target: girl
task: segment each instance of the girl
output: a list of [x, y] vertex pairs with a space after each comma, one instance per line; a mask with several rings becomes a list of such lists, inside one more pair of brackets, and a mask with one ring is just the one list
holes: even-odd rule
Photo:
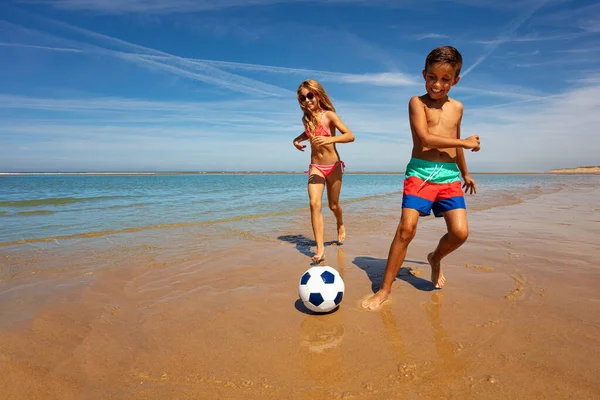
[[[339, 204], [339, 200], [344, 164], [340, 159], [335, 144], [354, 142], [355, 136], [337, 115], [329, 97], [320, 83], [314, 80], [307, 80], [301, 83], [297, 91], [297, 96], [300, 106], [304, 113], [302, 119], [305, 131], [293, 140], [294, 147], [303, 152], [306, 145], [299, 144], [303, 141], [309, 140], [311, 145], [311, 163], [309, 167], [308, 191], [311, 214], [311, 221], [317, 247], [316, 253], [312, 258], [313, 262], [318, 263], [324, 260], [324, 226], [322, 212], [322, 197], [325, 186], [327, 187], [327, 192], [329, 207], [335, 216], [337, 223], [338, 241], [339, 245], [345, 240], [345, 229], [343, 223], [342, 210]], [[336, 136], [336, 128], [342, 134]]]

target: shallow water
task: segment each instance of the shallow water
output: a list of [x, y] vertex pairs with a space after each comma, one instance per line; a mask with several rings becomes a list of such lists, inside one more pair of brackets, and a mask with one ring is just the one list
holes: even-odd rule
[[[298, 174], [188, 174], [184, 175], [48, 175], [0, 176], [0, 246], [22, 242], [35, 242], [41, 240], [65, 239], [71, 237], [94, 237], [107, 234], [165, 227], [187, 226], [249, 218], [266, 221], [263, 217], [300, 212], [307, 208], [306, 176]], [[599, 180], [598, 176], [522, 175], [499, 175], [475, 175], [478, 185], [478, 196], [467, 196], [468, 207], [474, 211], [505, 204], [514, 204], [541, 193], [572, 185], [590, 185]], [[353, 203], [353, 207], [376, 208], [397, 210], [401, 196], [403, 175], [398, 174], [345, 174], [341, 202]]]

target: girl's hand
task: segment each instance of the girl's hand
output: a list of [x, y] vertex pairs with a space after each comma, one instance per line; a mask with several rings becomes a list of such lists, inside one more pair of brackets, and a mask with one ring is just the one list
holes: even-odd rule
[[316, 146], [317, 147], [323, 146], [329, 144], [330, 144], [333, 142], [331, 137], [323, 136], [316, 136], [311, 139], [312, 144]]
[[294, 141], [293, 143], [296, 148], [300, 151], [304, 151], [304, 150], [306, 147], [306, 145], [299, 144], [301, 143], [297, 141]]
[[463, 186], [462, 186], [465, 192], [465, 193], [470, 192], [470, 194], [476, 193], [476, 183], [474, 179], [469, 175], [467, 174], [468, 175], [463, 175], [463, 179], [464, 181]]

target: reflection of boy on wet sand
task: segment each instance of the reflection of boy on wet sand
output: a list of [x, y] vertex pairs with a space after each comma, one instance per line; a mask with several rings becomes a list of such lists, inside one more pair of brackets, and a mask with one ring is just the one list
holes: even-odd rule
[[363, 307], [369, 309], [376, 308], [387, 299], [391, 291], [392, 284], [405, 258], [408, 246], [415, 235], [419, 216], [428, 216], [433, 209], [435, 217], [444, 217], [448, 232], [441, 238], [437, 247], [427, 258], [432, 268], [431, 281], [436, 288], [442, 288], [446, 280], [441, 270], [441, 260], [464, 243], [468, 236], [468, 228], [465, 204], [460, 179], [461, 174], [464, 182], [462, 187], [471, 193], [476, 192], [476, 185], [467, 170], [463, 149], [480, 150], [480, 141], [477, 135], [464, 139], [460, 139], [460, 128], [463, 112], [463, 104], [447, 96], [452, 86], [459, 82], [463, 56], [454, 48], [446, 45], [435, 49], [427, 56], [423, 75], [426, 86], [426, 94], [412, 97], [409, 103], [409, 116], [413, 142], [412, 158], [406, 168], [405, 175], [401, 219], [389, 251], [383, 282], [378, 292], [363, 302]]

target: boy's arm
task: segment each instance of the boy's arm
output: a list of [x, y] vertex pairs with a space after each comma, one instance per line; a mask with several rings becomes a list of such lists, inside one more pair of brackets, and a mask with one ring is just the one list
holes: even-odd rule
[[[464, 154], [463, 148], [457, 148], [456, 155], [456, 163], [460, 171], [462, 176], [468, 175], [468, 171]], [[458, 121], [457, 126], [457, 138], [460, 139], [461, 137], [461, 132], [462, 112], [462, 108], [461, 110], [461, 114]]]
[[[458, 148], [457, 150], [456, 163], [461, 173], [464, 182], [463, 184], [463, 188], [465, 192], [476, 193], [476, 183], [474, 179], [469, 174], [467, 166], [463, 148]], [[462, 112], [461, 116], [458, 122], [457, 132], [457, 136], [460, 140], [461, 131]]]
[[[474, 149], [479, 147], [479, 137], [475, 135], [463, 140], [459, 138], [449, 138], [433, 134], [429, 132], [426, 114], [422, 103], [418, 96], [414, 96], [409, 103], [409, 115], [410, 123], [413, 128], [420, 143], [424, 147], [437, 149], [450, 148], [472, 148]], [[460, 111], [462, 119], [462, 107]]]
[[464, 179], [465, 176], [469, 176], [469, 173], [467, 168], [466, 161], [464, 154], [464, 150], [460, 147], [457, 151], [456, 163]]

